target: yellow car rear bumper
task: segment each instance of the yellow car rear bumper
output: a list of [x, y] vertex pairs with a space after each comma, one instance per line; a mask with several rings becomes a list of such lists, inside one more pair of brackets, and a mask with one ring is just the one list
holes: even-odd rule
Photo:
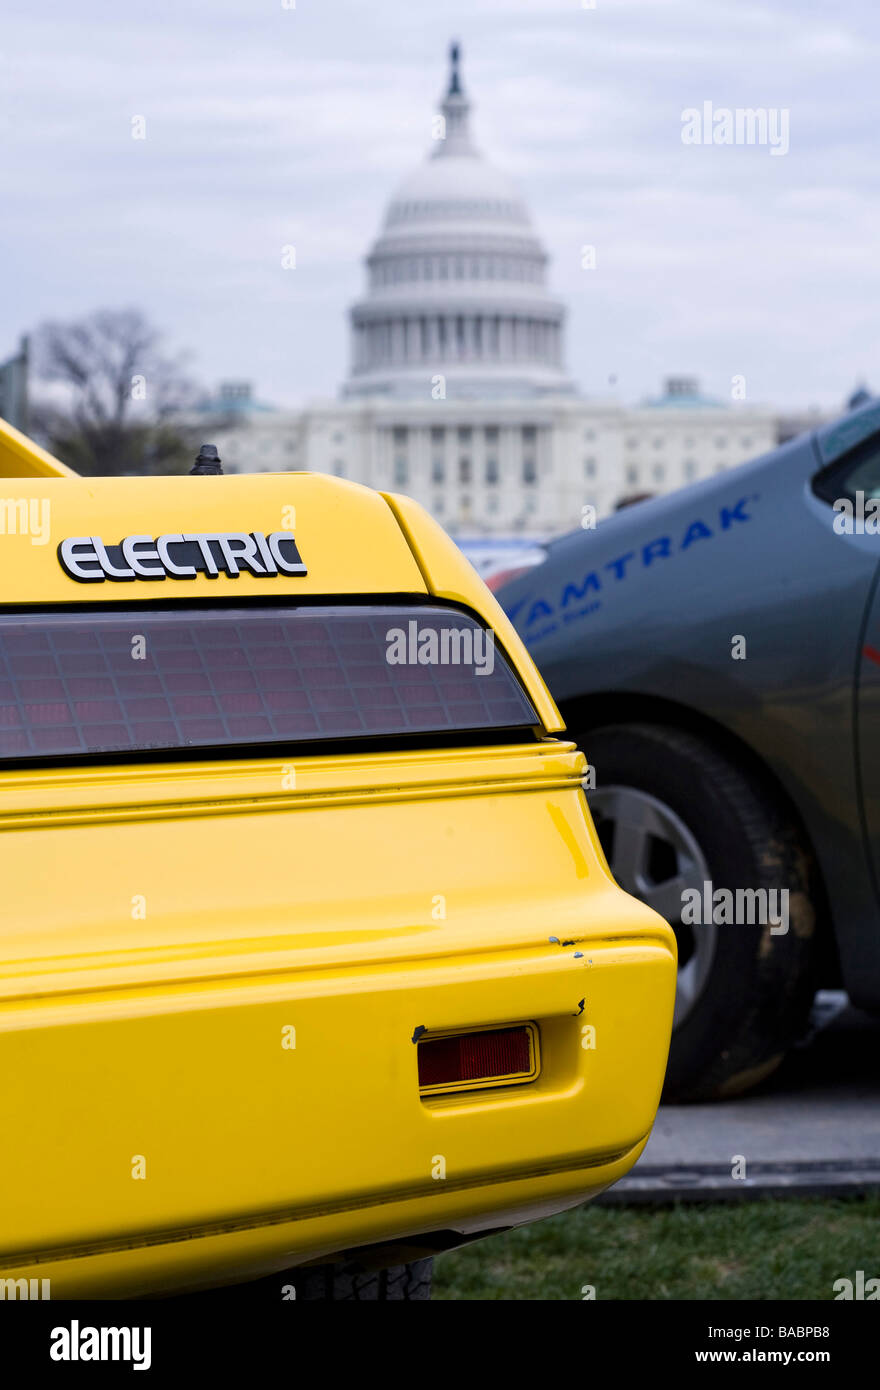
[[[486, 1230], [528, 1220], [587, 1199], [621, 1176], [637, 1157], [653, 1123], [665, 1066], [675, 985], [675, 938], [660, 917], [616, 888], [608, 873], [580, 789], [584, 759], [567, 744], [381, 757], [381, 771], [367, 759], [303, 759], [295, 789], [280, 793], [278, 764], [204, 765], [151, 772], [48, 773], [6, 785], [2, 827], [19, 869], [6, 885], [11, 925], [0, 933], [0, 1064], [4, 1077], [0, 1277], [50, 1277], [53, 1296], [124, 1296], [238, 1280], [380, 1242], [419, 1247], [419, 1235]], [[540, 1073], [525, 1085], [420, 1096], [414, 1034], [532, 1021], [540, 1034]], [[53, 881], [33, 879], [48, 853]]]

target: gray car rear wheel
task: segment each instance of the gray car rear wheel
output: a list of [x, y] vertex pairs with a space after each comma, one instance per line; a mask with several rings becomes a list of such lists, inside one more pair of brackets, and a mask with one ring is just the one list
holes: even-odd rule
[[[667, 1100], [696, 1101], [738, 1094], [771, 1073], [803, 1030], [815, 987], [816, 872], [801, 833], [767, 785], [752, 772], [744, 772], [706, 740], [683, 730], [647, 724], [606, 726], [585, 732], [578, 739], [595, 771], [595, 788], [587, 795], [610, 868], [620, 885], [651, 905], [673, 925], [679, 945], [678, 998], [664, 1094]], [[706, 883], [711, 894], [718, 890], [759, 890], [758, 902], [782, 904], [781, 891], [788, 890], [785, 921], [739, 919], [732, 923], [682, 921], [683, 892], [694, 889], [703, 897]]]
[[694, 834], [665, 802], [637, 788], [617, 785], [603, 786], [589, 794], [590, 809], [601, 831], [611, 870], [620, 887], [644, 901], [674, 926], [678, 945], [678, 969], [673, 1027], [679, 1027], [701, 998], [716, 956], [718, 927], [710, 922], [697, 929], [681, 923], [682, 893], [691, 888], [702, 894], [703, 884], [711, 878], [708, 863]]

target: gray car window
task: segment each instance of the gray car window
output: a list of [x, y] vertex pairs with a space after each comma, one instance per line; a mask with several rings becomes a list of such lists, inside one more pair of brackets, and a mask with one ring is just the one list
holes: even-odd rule
[[854, 500], [858, 492], [862, 493], [865, 499], [880, 497], [880, 441], [872, 439], [855, 448], [842, 459], [816, 476], [813, 486], [817, 495], [830, 503], [839, 498], [848, 497]]
[[867, 497], [880, 497], [880, 451], [875, 456], [854, 467], [846, 479], [846, 491], [853, 494], [858, 491], [862, 491]]

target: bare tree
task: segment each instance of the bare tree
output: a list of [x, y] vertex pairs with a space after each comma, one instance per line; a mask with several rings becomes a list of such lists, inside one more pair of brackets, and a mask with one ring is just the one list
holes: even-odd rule
[[77, 322], [44, 322], [33, 335], [34, 377], [51, 389], [38, 396], [33, 412], [35, 428], [52, 450], [77, 471], [88, 475], [179, 472], [190, 465], [194, 434], [184, 421], [197, 396], [180, 359], [168, 358], [161, 350], [161, 336], [138, 310], [101, 310]]

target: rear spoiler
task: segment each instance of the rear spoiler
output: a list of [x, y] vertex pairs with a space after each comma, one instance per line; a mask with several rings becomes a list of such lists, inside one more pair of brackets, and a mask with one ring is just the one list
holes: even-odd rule
[[77, 478], [76, 473], [0, 417], [0, 477], [19, 478], [29, 477], [46, 478]]

